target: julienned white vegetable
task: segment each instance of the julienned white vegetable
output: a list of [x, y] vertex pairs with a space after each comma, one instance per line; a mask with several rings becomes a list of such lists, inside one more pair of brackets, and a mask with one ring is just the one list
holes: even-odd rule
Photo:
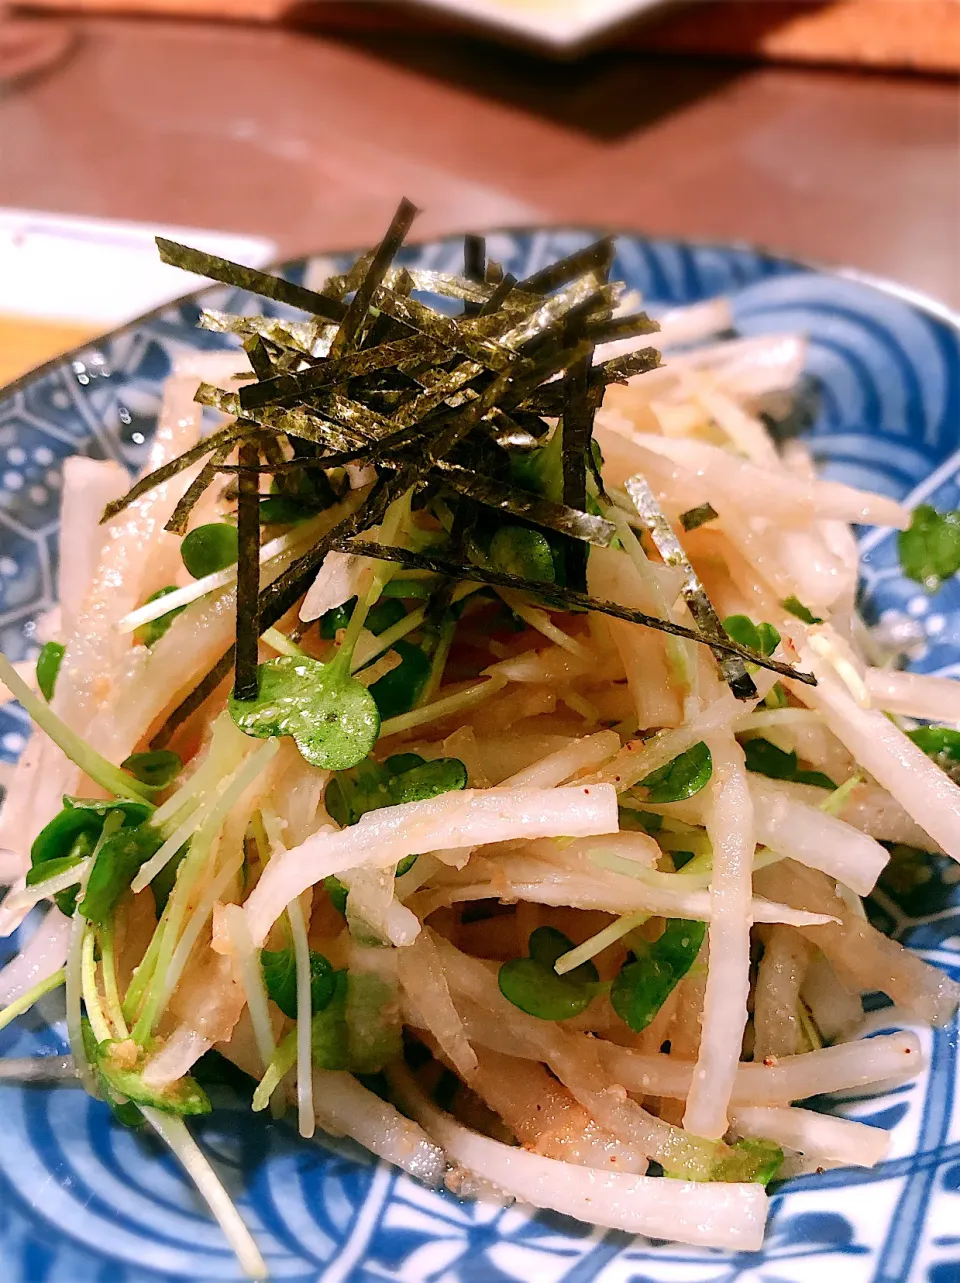
[[884, 1129], [804, 1109], [783, 1107], [740, 1106], [731, 1112], [731, 1128], [741, 1136], [770, 1139], [784, 1147], [815, 1159], [823, 1165], [849, 1165], [873, 1167], [887, 1156], [891, 1142], [890, 1133]]
[[820, 809], [794, 800], [774, 781], [753, 774], [748, 783], [753, 804], [758, 840], [779, 853], [827, 873], [849, 886], [860, 895], [868, 895], [889, 859], [888, 852], [876, 841]]
[[835, 735], [843, 742], [859, 764], [873, 776], [904, 808], [911, 817], [953, 858], [960, 861], [960, 788], [880, 711], [860, 706], [832, 667], [810, 649], [801, 647], [801, 658], [816, 674], [819, 683], [814, 688], [791, 683], [792, 688], [807, 706], [817, 709]]
[[413, 802], [368, 813], [355, 825], [339, 833], [320, 835], [272, 860], [245, 905], [253, 941], [261, 942], [288, 902], [324, 878], [365, 864], [384, 868], [407, 856], [422, 854], [432, 850], [470, 847], [528, 837], [593, 836], [618, 830], [616, 794], [609, 786], [586, 785], [549, 790], [467, 790], [443, 795], [426, 802]]
[[759, 1184], [711, 1184], [666, 1180], [579, 1167], [518, 1149], [470, 1131], [429, 1103], [406, 1072], [396, 1069], [390, 1077], [408, 1109], [445, 1150], [449, 1158], [527, 1204], [630, 1233], [734, 1250], [756, 1250], [762, 1242], [767, 1206], [766, 1193]]
[[714, 736], [707, 741], [714, 762], [707, 830], [712, 844], [714, 869], [710, 890], [712, 912], [708, 936], [709, 967], [704, 998], [700, 1052], [684, 1115], [684, 1126], [696, 1134], [719, 1139], [727, 1129], [726, 1112], [739, 1063], [749, 992], [752, 864], [756, 842], [753, 813], [742, 751], [731, 736]]

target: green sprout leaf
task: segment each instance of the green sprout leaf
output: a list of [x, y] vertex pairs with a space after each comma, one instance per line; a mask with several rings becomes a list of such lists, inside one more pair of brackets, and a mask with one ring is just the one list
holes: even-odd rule
[[634, 1032], [641, 1032], [650, 1024], [679, 981], [687, 974], [699, 953], [705, 934], [705, 923], [670, 918], [660, 938], [650, 945], [645, 955], [624, 965], [611, 987], [610, 1000], [614, 1010]]
[[53, 697], [56, 681], [63, 656], [65, 652], [65, 645], [54, 641], [48, 641], [41, 649], [36, 662], [36, 676], [38, 688], [48, 703]]
[[[146, 804], [126, 800], [100, 801], [64, 796], [62, 809], [38, 834], [31, 847], [31, 873], [34, 885], [54, 874], [48, 870], [53, 863], [59, 872], [93, 854], [108, 816], [117, 813], [123, 816], [123, 825], [138, 825], [144, 822], [153, 809]], [[71, 917], [76, 907], [77, 887], [72, 887], [56, 894], [55, 900], [62, 912]]]
[[497, 530], [490, 543], [489, 554], [490, 561], [495, 569], [537, 581], [552, 583], [557, 580], [552, 548], [546, 537], [538, 531], [523, 526], [505, 526]]
[[662, 828], [663, 817], [656, 813], [620, 806], [618, 810], [620, 830], [644, 832], [650, 834], [658, 832]]
[[823, 619], [814, 615], [796, 596], [791, 595], [781, 603], [784, 609], [808, 625], [815, 625], [823, 622]]
[[729, 637], [765, 657], [772, 655], [781, 640], [779, 631], [771, 623], [763, 622], [756, 626], [746, 615], [737, 614], [727, 617], [723, 622], [723, 628]]
[[[212, 1106], [207, 1094], [193, 1078], [185, 1076], [162, 1088], [153, 1087], [144, 1082], [142, 1072], [148, 1054], [142, 1049], [138, 1049], [137, 1060], [132, 1066], [128, 1064], [126, 1054], [132, 1046], [129, 1040], [122, 1044], [112, 1039], [97, 1043], [89, 1024], [85, 1022], [84, 1029], [85, 1050], [110, 1101], [117, 1104], [116, 1097], [125, 1098], [134, 1105], [148, 1106], [165, 1112], [189, 1117], [211, 1113]], [[135, 1123], [132, 1116], [120, 1114], [121, 1121]]]
[[177, 753], [167, 749], [161, 749], [131, 755], [121, 763], [121, 769], [128, 771], [144, 784], [156, 789], [167, 788], [182, 772], [183, 764]]
[[[186, 607], [179, 607], [159, 617], [144, 624], [137, 628], [134, 634], [135, 641], [150, 648], [165, 634], [176, 617], [181, 614]], [[146, 600], [146, 605], [178, 590], [175, 586], [171, 585], [162, 588], [151, 594]]]
[[595, 966], [590, 961], [561, 976], [553, 969], [557, 959], [573, 948], [573, 942], [561, 931], [547, 926], [536, 929], [529, 938], [528, 957], [509, 960], [501, 965], [498, 975], [499, 990], [514, 1006], [536, 1018], [549, 1021], [560, 1021], [572, 1018], [586, 1009], [595, 995], [599, 979]]
[[[381, 597], [368, 612], [364, 626], [375, 635], [380, 635], [405, 617], [406, 611], [401, 601], [394, 597]], [[358, 600], [354, 597], [345, 603], [328, 611], [320, 618], [319, 629], [321, 637], [326, 640], [334, 639], [338, 631], [347, 628]]]
[[420, 647], [403, 640], [397, 640], [391, 649], [400, 657], [401, 663], [371, 685], [369, 691], [375, 701], [382, 721], [398, 716], [412, 709], [426, 686], [431, 673], [431, 660]]
[[960, 570], [960, 510], [941, 513], [929, 505], [923, 504], [913, 510], [910, 527], [898, 534], [898, 552], [902, 570], [907, 577], [921, 584], [929, 592], [933, 592]]
[[182, 561], [188, 572], [195, 579], [199, 579], [235, 564], [238, 559], [238, 534], [236, 526], [223, 522], [217, 522], [198, 527], [184, 536], [180, 548]]
[[467, 784], [467, 769], [457, 758], [439, 758], [427, 761], [415, 753], [393, 755], [381, 763], [365, 760], [352, 770], [338, 772], [326, 787], [324, 802], [328, 813], [342, 828], [355, 824], [369, 811], [410, 802], [427, 800], [445, 793], [464, 789]]
[[907, 733], [910, 739], [933, 761], [956, 782], [960, 782], [960, 731], [943, 726], [928, 725], [919, 727]]
[[89, 875], [84, 896], [78, 907], [80, 914], [100, 927], [107, 924], [119, 899], [128, 888], [142, 865], [153, 856], [163, 843], [163, 834], [148, 824], [141, 824], [136, 827], [125, 827], [106, 838], [100, 847]]
[[[297, 1019], [297, 974], [295, 950], [291, 947], [275, 951], [261, 950], [260, 963], [268, 995], [289, 1019]], [[333, 998], [336, 985], [334, 969], [323, 954], [310, 950], [310, 979], [311, 1007], [314, 1014], [323, 1010]]]
[[701, 741], [640, 781], [641, 785], [649, 790], [647, 801], [659, 805], [688, 799], [703, 789], [710, 781], [712, 774], [712, 757], [708, 746]]
[[230, 695], [228, 707], [235, 724], [246, 734], [258, 738], [291, 735], [305, 760], [322, 769], [341, 770], [351, 768], [367, 756], [379, 735], [380, 719], [376, 703], [370, 692], [349, 674], [349, 657], [342, 653], [326, 665], [306, 657], [281, 656], [258, 666], [258, 697], [249, 701], [240, 701]]
[[807, 784], [832, 790], [838, 786], [822, 772], [801, 769], [798, 765], [798, 754], [794, 751], [786, 752], [764, 738], [751, 738], [743, 744], [747, 770], [778, 780]]

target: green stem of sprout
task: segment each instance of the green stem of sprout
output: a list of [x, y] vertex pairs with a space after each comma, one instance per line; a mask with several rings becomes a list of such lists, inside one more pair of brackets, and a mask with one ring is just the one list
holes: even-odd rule
[[6, 656], [0, 653], [0, 677], [37, 726], [89, 777], [113, 795], [147, 803], [152, 790], [111, 763], [64, 723], [46, 702], [35, 694], [21, 677]]
[[0, 1011], [0, 1030], [6, 1027], [15, 1019], [31, 1008], [41, 997], [64, 984], [66, 979], [66, 970], [63, 967], [35, 985]]

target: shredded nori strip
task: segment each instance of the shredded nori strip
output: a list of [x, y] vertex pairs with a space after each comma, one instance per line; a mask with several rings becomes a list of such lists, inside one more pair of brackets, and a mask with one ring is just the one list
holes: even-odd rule
[[257, 429], [246, 422], [239, 421], [223, 427], [170, 461], [142, 477], [120, 498], [112, 501], [106, 505], [100, 520], [101, 525], [127, 508], [142, 495], [175, 476], [223, 445], [235, 442]]
[[568, 282], [591, 272], [602, 274], [608, 273], [612, 265], [615, 249], [612, 238], [606, 237], [537, 271], [520, 282], [520, 289], [526, 292], [545, 294], [557, 289]]
[[502, 275], [493, 292], [480, 308], [477, 315], [484, 316], [494, 314], [500, 310], [512, 295], [517, 284], [516, 279], [512, 274], [507, 273]]
[[604, 614], [702, 644], [739, 660], [747, 661], [807, 685], [817, 685], [814, 675], [753, 651], [726, 637], [722, 640], [706, 636], [694, 629], [562, 586], [524, 578], [468, 563], [458, 564], [442, 558], [359, 539], [346, 539], [337, 537], [326, 547], [354, 555], [396, 562], [410, 568], [425, 570], [463, 580], [526, 592], [540, 599], [553, 609], [565, 611], [584, 611]]
[[236, 629], [234, 698], [239, 701], [255, 700], [258, 689], [258, 650], [260, 630], [258, 624], [260, 524], [259, 503], [259, 475], [255, 468], [260, 460], [257, 445], [244, 441], [239, 450], [239, 463], [237, 519], [238, 549], [236, 602]]
[[[464, 276], [469, 281], [480, 283], [484, 283], [486, 274], [486, 242], [484, 237], [474, 234], [467, 234], [464, 238]], [[477, 315], [480, 311], [482, 304], [467, 298], [464, 305], [464, 315]]]
[[444, 349], [419, 335], [364, 348], [322, 361], [305, 370], [246, 385], [239, 390], [239, 403], [244, 410], [264, 405], [295, 401], [321, 389], [384, 369], [398, 368], [409, 358], [416, 358], [420, 361], [435, 359], [443, 355]]
[[176, 505], [164, 528], [167, 531], [181, 536], [186, 533], [190, 515], [197, 502], [215, 481], [220, 469], [232, 450], [232, 443], [217, 449], [192, 482]]
[[[584, 592], [587, 545], [609, 546], [615, 525], [586, 511], [590, 493], [604, 495], [598, 460], [592, 447], [592, 421], [606, 385], [656, 367], [660, 359], [653, 347], [592, 365], [595, 344], [657, 329], [648, 316], [614, 317], [623, 287], [606, 283], [615, 248], [608, 237], [518, 282], [487, 258], [482, 237], [465, 239], [463, 276], [393, 266], [416, 210], [404, 200], [377, 250], [359, 257], [348, 271], [327, 281], [321, 293], [167, 241], [158, 241], [164, 260], [300, 308], [312, 318], [305, 322], [204, 313], [203, 326], [242, 336], [257, 380], [232, 391], [201, 384], [195, 399], [238, 420], [139, 483], [114, 511], [191, 463], [209, 457], [170, 519], [174, 529], [184, 529], [191, 508], [218, 472], [237, 473], [239, 547], [237, 641], [165, 722], [153, 743], [162, 745], [223, 681], [236, 661], [235, 690], [241, 700], [256, 693], [257, 635], [293, 607], [309, 586], [327, 552], [336, 546], [441, 573], [445, 581], [432, 597], [428, 620], [435, 626], [446, 616], [457, 578], [529, 592], [553, 609], [597, 610], [712, 646], [739, 696], [756, 690], [739, 658], [805, 680], [790, 667], [758, 656], [714, 631], [712, 616], [697, 617], [697, 630], [591, 598]], [[304, 471], [328, 503], [340, 492], [337, 469], [352, 462], [373, 465], [373, 484], [362, 503], [259, 592], [259, 476], [272, 475], [274, 492], [313, 493]], [[470, 564], [471, 534], [481, 507], [563, 537], [567, 587], [528, 580]], [[363, 542], [362, 533], [380, 522], [391, 501], [409, 491], [415, 509], [426, 508], [446, 493], [454, 517], [447, 556], [435, 559]], [[542, 416], [561, 419], [563, 503], [555, 503], [507, 482], [509, 455], [536, 449], [551, 428]], [[411, 296], [414, 289], [463, 301], [462, 314], [450, 317]], [[237, 442], [242, 445], [239, 464], [225, 462]]]
[[346, 312], [346, 306], [330, 297], [278, 277], [158, 236], [156, 242], [162, 261], [197, 275], [208, 277], [232, 287], [285, 303], [308, 313], [337, 322], [341, 321]]
[[577, 540], [603, 547], [609, 546], [616, 534], [616, 526], [602, 517], [592, 515], [566, 504], [558, 504], [539, 496], [473, 470], [439, 459], [435, 465], [436, 479], [457, 492], [487, 507], [519, 517], [550, 530]]
[[597, 344], [637, 337], [656, 332], [660, 329], [659, 323], [642, 312], [628, 316], [612, 318], [597, 325], [590, 333]]
[[[589, 354], [569, 367], [564, 380], [564, 408], [561, 428], [562, 464], [562, 492], [564, 504], [571, 508], [582, 511], [586, 506], [587, 457], [592, 451], [592, 437], [595, 408], [590, 389], [591, 354]], [[570, 586], [582, 591], [586, 589], [587, 546], [579, 538], [565, 546], [567, 581]]]
[[[639, 474], [628, 479], [625, 487], [664, 562], [683, 571], [681, 593], [703, 636], [716, 640], [726, 636], [721, 622], [680, 542], [663, 513], [647, 481]], [[714, 646], [714, 653], [720, 667], [722, 676], [738, 699], [750, 699], [756, 695], [756, 688], [742, 661], [723, 652], [722, 648]]]
[[708, 501], [698, 506], [681, 513], [679, 519], [684, 530], [688, 533], [718, 518], [718, 514]]
[[330, 355], [334, 357], [354, 347], [371, 305], [387, 271], [397, 254], [418, 211], [410, 201], [404, 198], [400, 203], [388, 230], [373, 255], [368, 269], [348, 306], [332, 345]]

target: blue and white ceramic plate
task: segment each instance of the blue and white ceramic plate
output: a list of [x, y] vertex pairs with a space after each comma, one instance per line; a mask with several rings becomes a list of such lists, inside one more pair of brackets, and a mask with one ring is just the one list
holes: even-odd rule
[[[786, 1183], [776, 1192], [765, 1247], [752, 1255], [696, 1250], [591, 1228], [557, 1216], [471, 1203], [425, 1189], [346, 1143], [303, 1143], [288, 1124], [252, 1116], [240, 1096], [224, 1086], [214, 1115], [197, 1123], [196, 1133], [239, 1202], [276, 1279], [299, 1283], [530, 1283], [800, 1283], [843, 1277], [847, 1283], [956, 1283], [960, 1280], [960, 1108], [955, 1108], [957, 1037], [955, 1027], [922, 1035], [930, 1065], [920, 1080], [879, 1095], [818, 1103], [892, 1132], [892, 1157], [875, 1171], [843, 1169]], [[711, 247], [619, 237], [616, 273], [654, 309], [729, 293], [741, 333], [801, 332], [810, 336], [809, 371], [820, 393], [810, 443], [827, 475], [901, 498], [960, 508], [960, 328], [944, 310], [902, 292], [846, 275], [823, 272], [741, 247]], [[236, 1267], [223, 1239], [172, 1160], [151, 1140], [115, 1125], [107, 1108], [73, 1087], [37, 1088], [0, 1086], [0, 1277], [7, 1283], [163, 1283], [237, 1279]], [[62, 459], [75, 452], [114, 457], [133, 469], [142, 456], [174, 355], [187, 348], [217, 348], [228, 340], [195, 330], [199, 302], [235, 311], [260, 309], [250, 298], [217, 288], [164, 309], [24, 378], [0, 396], [0, 647], [15, 660], [34, 653], [33, 620], [53, 602], [58, 552], [58, 491]], [[921, 621], [927, 644], [914, 663], [922, 670], [960, 675], [960, 578], [930, 598], [899, 576], [894, 541], [884, 531], [867, 534], [864, 597], [872, 617], [895, 611]], [[884, 897], [875, 908], [912, 947], [960, 979], [960, 890], [936, 866], [930, 880], [897, 903]], [[587, 230], [498, 233], [489, 238], [490, 253], [519, 277], [589, 241]], [[62, 1052], [65, 1033], [52, 995], [37, 1013], [0, 1033], [0, 1056]], [[460, 242], [452, 239], [406, 250], [408, 265], [456, 272], [462, 263]], [[17, 708], [0, 710], [0, 755], [14, 759], [28, 730]], [[871, 1018], [873, 1031], [897, 1026], [895, 1013], [880, 1008]], [[307, 263], [289, 264], [290, 277], [302, 280]]]

